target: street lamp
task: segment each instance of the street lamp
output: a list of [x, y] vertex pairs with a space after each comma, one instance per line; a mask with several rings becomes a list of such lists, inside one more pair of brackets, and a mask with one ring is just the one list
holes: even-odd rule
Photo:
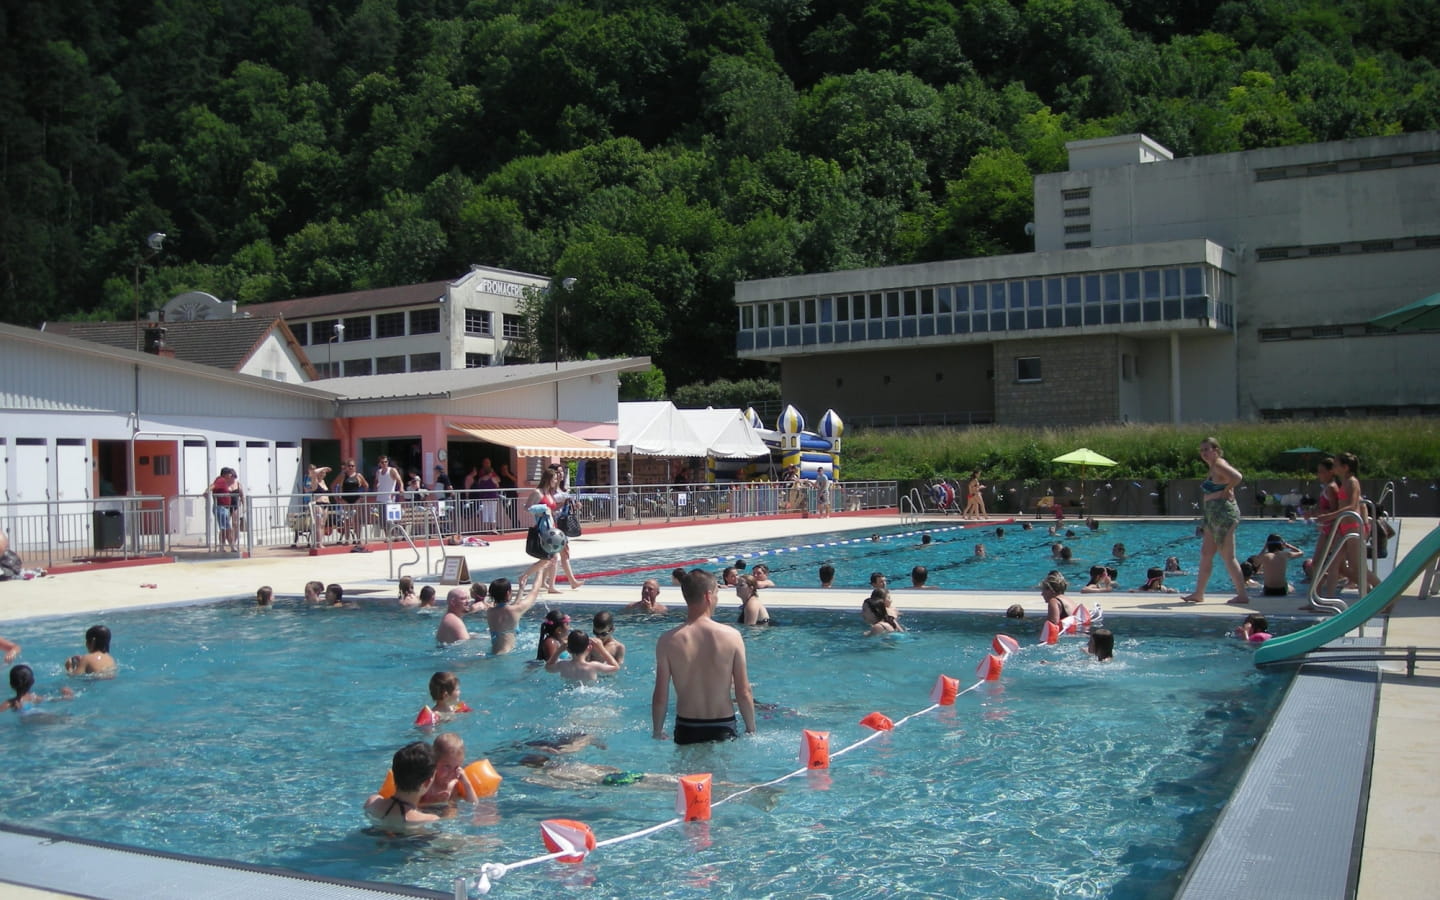
[[327, 377], [335, 377], [335, 372], [333, 366], [333, 345], [338, 341], [343, 341], [345, 326], [343, 322], [337, 321], [333, 324], [333, 333], [327, 344]]
[[165, 232], [155, 232], [148, 235], [145, 241], [145, 248], [134, 266], [133, 288], [134, 294], [134, 311], [135, 349], [138, 353], [142, 349], [141, 342], [140, 317], [140, 299], [139, 276], [141, 266], [160, 251], [167, 236]]
[[[558, 322], [559, 300], [552, 296], [552, 320], [555, 361], [555, 370], [558, 371], [560, 356], [560, 347], [558, 333]], [[576, 277], [565, 277], [560, 284], [567, 293], [572, 291], [578, 280]]]

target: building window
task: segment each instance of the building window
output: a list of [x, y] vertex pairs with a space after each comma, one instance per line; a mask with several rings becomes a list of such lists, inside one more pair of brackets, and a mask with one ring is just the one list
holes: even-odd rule
[[334, 328], [337, 320], [331, 319], [317, 320], [310, 323], [311, 335], [311, 343], [315, 345], [324, 345], [336, 336]]
[[375, 337], [383, 339], [392, 337], [405, 336], [405, 315], [402, 311], [394, 313], [384, 313], [376, 315]]
[[438, 371], [441, 367], [441, 353], [432, 353], [412, 354], [410, 357], [410, 371], [414, 372], [425, 371]]
[[365, 376], [373, 374], [373, 367], [371, 358], [347, 360], [343, 362], [344, 372], [345, 376]]
[[1090, 216], [1091, 211], [1089, 207], [1078, 207], [1074, 208], [1065, 209], [1063, 214], [1065, 218], [1077, 218]]
[[487, 336], [492, 335], [491, 312], [486, 310], [465, 309], [465, 331], [466, 335]]
[[507, 314], [502, 314], [502, 337], [508, 339], [523, 339], [525, 336], [525, 324], [523, 318], [519, 316]]
[[754, 305], [747, 304], [740, 307], [741, 328], [744, 330], [750, 330], [754, 328]]
[[1092, 243], [1088, 240], [1081, 241], [1067, 241], [1064, 245], [1065, 249], [1081, 249], [1090, 247]]
[[1078, 225], [1069, 225], [1065, 226], [1064, 231], [1065, 234], [1088, 234], [1091, 230], [1091, 226], [1088, 224], [1080, 224]]
[[404, 373], [406, 370], [406, 357], [402, 355], [398, 356], [380, 357], [376, 360], [376, 374], [393, 374]]
[[1041, 382], [1041, 357], [1017, 357], [1016, 362], [1016, 380], [1021, 383], [1034, 383]]
[[466, 368], [473, 368], [486, 367], [491, 365], [491, 355], [479, 353], [465, 353], [465, 360]]
[[1091, 196], [1091, 189], [1087, 187], [1083, 188], [1062, 190], [1062, 199], [1066, 201], [1071, 201], [1088, 200]]
[[290, 325], [291, 330], [295, 337], [297, 343], [302, 346], [308, 345], [309, 341], [309, 328], [308, 324], [300, 323]]
[[439, 310], [435, 308], [415, 310], [409, 312], [410, 328], [410, 334], [423, 334], [438, 333], [440, 329], [439, 320]]
[[345, 341], [369, 340], [372, 335], [372, 321], [370, 316], [351, 317], [344, 319], [345, 333]]

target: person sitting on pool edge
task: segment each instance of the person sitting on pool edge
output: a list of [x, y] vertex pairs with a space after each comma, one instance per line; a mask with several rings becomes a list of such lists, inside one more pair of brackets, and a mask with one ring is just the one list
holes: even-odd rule
[[709, 573], [698, 569], [688, 573], [681, 589], [686, 602], [686, 623], [662, 634], [656, 643], [656, 673], [651, 705], [653, 739], [666, 740], [665, 724], [669, 703], [669, 689], [673, 681], [676, 695], [675, 744], [685, 744], [736, 739], [736, 709], [737, 705], [747, 734], [755, 733], [755, 706], [747, 671], [745, 643], [739, 631], [712, 618], [719, 597], [714, 578]]
[[663, 615], [668, 612], [667, 608], [658, 602], [661, 591], [658, 581], [654, 579], [648, 579], [642, 583], [640, 600], [623, 608], [621, 612], [636, 612], [657, 615]]
[[377, 793], [371, 795], [364, 805], [364, 810], [371, 820], [380, 825], [403, 827], [438, 820], [439, 816], [422, 811], [419, 807], [421, 798], [430, 788], [434, 780], [436, 765], [432, 746], [424, 741], [415, 741], [401, 748], [393, 754], [391, 770], [395, 784], [395, 791], [392, 797], [386, 798]]
[[116, 669], [116, 662], [110, 654], [111, 634], [110, 629], [103, 625], [93, 625], [85, 633], [86, 653], [70, 657], [65, 663], [66, 673], [73, 675], [113, 675]]
[[1113, 634], [1109, 629], [1097, 628], [1091, 632], [1085, 652], [1094, 656], [1098, 662], [1108, 662], [1113, 660], [1114, 640]]
[[820, 566], [818, 573], [821, 589], [827, 589], [832, 588], [835, 575], [835, 569], [833, 565], [827, 563]]

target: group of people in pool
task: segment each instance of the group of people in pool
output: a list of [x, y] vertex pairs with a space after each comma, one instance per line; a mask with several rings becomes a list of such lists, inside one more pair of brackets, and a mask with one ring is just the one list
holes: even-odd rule
[[[113, 677], [116, 670], [116, 662], [110, 653], [111, 633], [107, 626], [95, 625], [87, 629], [85, 636], [86, 653], [71, 656], [64, 662], [64, 669], [68, 675], [104, 678]], [[11, 667], [8, 678], [13, 697], [0, 702], [0, 711], [31, 712], [38, 704], [52, 700], [74, 698], [74, 691], [67, 686], [61, 688], [55, 698], [34, 692], [35, 676], [32, 666], [21, 663]], [[5, 664], [11, 663], [21, 655], [22, 649], [18, 644], [0, 637], [0, 650], [4, 655]]]

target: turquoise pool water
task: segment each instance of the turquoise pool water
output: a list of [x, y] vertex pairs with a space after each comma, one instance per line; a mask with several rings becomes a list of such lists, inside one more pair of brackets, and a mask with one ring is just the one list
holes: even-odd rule
[[[921, 530], [913, 526], [877, 532], [879, 541], [871, 541], [871, 531], [842, 531], [805, 537], [793, 544], [773, 541], [748, 541], [684, 549], [685, 556], [674, 552], [586, 558], [583, 539], [572, 549], [577, 576], [591, 577], [598, 572], [626, 572], [599, 578], [600, 583], [635, 583], [637, 576], [630, 569], [659, 566], [662, 579], [672, 566], [695, 559], [713, 559], [715, 568], [742, 557], [748, 566], [764, 561], [779, 587], [816, 587], [819, 567], [827, 562], [837, 568], [835, 587], [866, 590], [871, 572], [885, 572], [892, 586], [909, 585], [912, 566], [927, 566], [930, 584], [944, 589], [1032, 590], [1049, 569], [1060, 568], [1075, 587], [1086, 584], [1092, 563], [1117, 567], [1119, 587], [1126, 590], [1144, 583], [1147, 567], [1162, 566], [1169, 555], [1178, 557], [1187, 575], [1167, 576], [1166, 584], [1184, 592], [1193, 590], [1201, 543], [1191, 522], [1106, 520], [1093, 532], [1077, 521], [1074, 538], [1048, 535], [1048, 523], [1034, 523], [1031, 531], [1022, 530], [1021, 524], [977, 527], [952, 522]], [[1311, 525], [1271, 519], [1242, 521], [1237, 534], [1236, 550], [1240, 559], [1263, 551], [1266, 536], [1273, 531], [1307, 552], [1313, 548], [1315, 531]], [[1218, 599], [1228, 598], [1234, 590], [1218, 561], [1208, 589]], [[1062, 563], [1052, 560], [1051, 544], [1058, 541], [1072, 548], [1072, 562]], [[1111, 554], [1116, 543], [1124, 544], [1128, 555], [1121, 562]], [[1291, 581], [1299, 581], [1301, 572], [1299, 559], [1291, 563]], [[930, 547], [920, 548], [921, 534], [929, 532], [933, 541]], [[986, 559], [975, 559], [975, 544], [985, 545]]]
[[[0, 805], [8, 822], [145, 847], [448, 890], [455, 874], [542, 854], [537, 823], [553, 816], [583, 820], [603, 839], [658, 823], [674, 815], [672, 790], [531, 782], [529, 742], [584, 732], [593, 742], [565, 760], [656, 773], [712, 772], [721, 783], [754, 784], [796, 769], [802, 727], [830, 731], [836, 749], [866, 735], [857, 720], [876, 709], [895, 719], [925, 707], [937, 673], [949, 673], [967, 684], [1003, 619], [960, 614], [908, 615], [913, 632], [900, 639], [863, 639], [853, 613], [787, 613], [788, 626], [746, 632], [756, 698], [777, 707], [761, 715], [759, 735], [734, 743], [681, 749], [648, 736], [653, 642], [666, 623], [621, 619], [618, 636], [629, 645], [628, 669], [595, 687], [574, 688], [530, 666], [536, 624], [527, 621], [520, 653], [487, 659], [479, 646], [433, 647], [434, 616], [395, 609], [305, 609], [288, 600], [268, 612], [240, 602], [20, 623], [6, 628], [39, 675], [39, 691], [53, 693], [86, 625], [102, 620], [114, 630], [119, 678], [81, 685], [77, 700], [52, 707], [51, 720], [0, 720], [8, 758]], [[551, 897], [560, 889], [597, 897], [915, 896], [1036, 898], [1170, 896], [1213, 821], [1285, 688], [1287, 675], [1258, 673], [1246, 647], [1222, 635], [1225, 624], [1172, 617], [1112, 618], [1119, 658], [1106, 666], [1088, 661], [1073, 638], [1056, 647], [1035, 647], [1033, 622], [1015, 632], [1027, 647], [1007, 665], [1004, 678], [836, 760], [826, 779], [793, 779], [753, 800], [717, 807], [713, 819], [604, 849], [580, 866], [547, 864], [514, 872], [497, 884], [491, 897]], [[471, 759], [488, 755], [506, 779], [497, 796], [418, 837], [396, 841], [368, 831], [359, 806], [382, 779], [394, 749], [420, 735], [411, 725], [432, 671], [457, 671], [465, 697], [478, 710], [448, 726], [465, 738]]]

